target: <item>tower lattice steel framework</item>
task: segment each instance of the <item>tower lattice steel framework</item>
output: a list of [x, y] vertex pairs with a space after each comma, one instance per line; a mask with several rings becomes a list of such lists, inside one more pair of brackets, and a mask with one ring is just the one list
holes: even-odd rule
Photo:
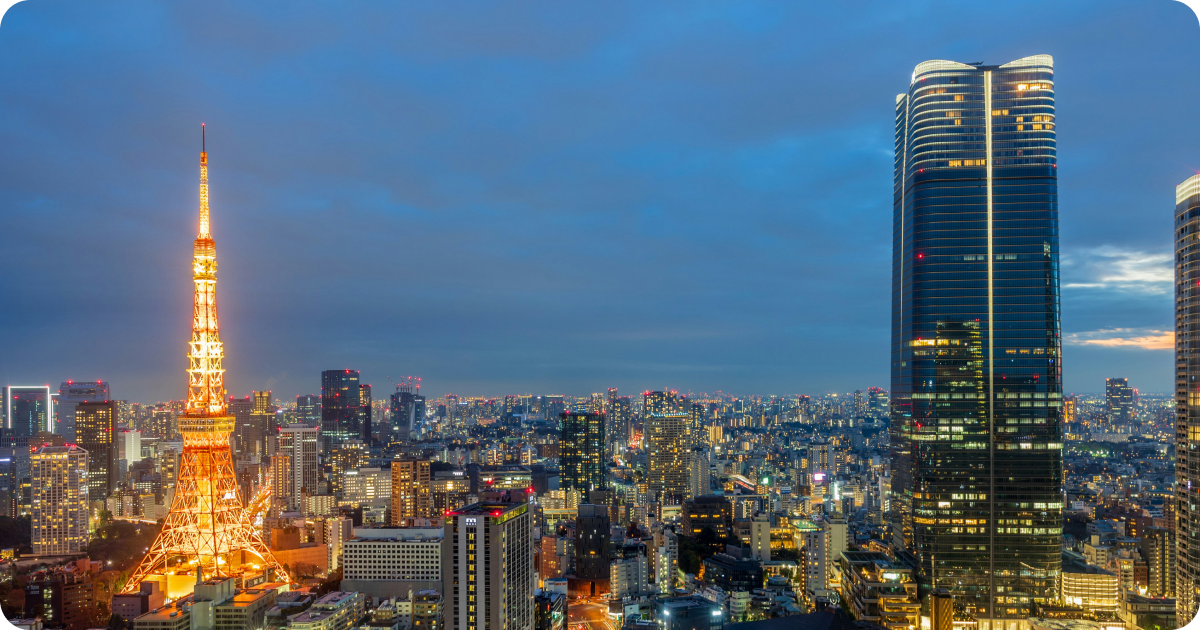
[[189, 391], [185, 414], [178, 420], [183, 443], [174, 497], [163, 528], [143, 560], [127, 582], [123, 592], [137, 592], [141, 581], [156, 575], [191, 574], [202, 568], [204, 576], [221, 577], [253, 574], [271, 569], [282, 575], [283, 571], [252, 524], [253, 516], [245, 508], [240, 497], [231, 454], [230, 436], [235, 426], [233, 417], [227, 415], [222, 363], [223, 349], [218, 333], [215, 245], [210, 232], [206, 149], [202, 124], [202, 150], [200, 160], [199, 230], [194, 245], [193, 273], [194, 283], [194, 314], [188, 356]]

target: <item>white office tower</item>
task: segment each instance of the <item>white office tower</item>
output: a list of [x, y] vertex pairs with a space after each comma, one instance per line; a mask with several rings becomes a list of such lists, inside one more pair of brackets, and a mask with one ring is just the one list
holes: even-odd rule
[[127, 464], [132, 464], [141, 460], [141, 432], [134, 430], [122, 429], [118, 431], [117, 441], [118, 453], [118, 459], [126, 460]]
[[687, 463], [689, 476], [689, 498], [711, 494], [711, 452], [708, 446], [696, 446], [689, 450]]
[[648, 580], [649, 566], [645, 545], [638, 539], [626, 539], [619, 557], [610, 562], [610, 591], [613, 599], [620, 599], [633, 598], [651, 593]]
[[678, 535], [671, 529], [664, 529], [654, 535], [657, 545], [655, 567], [655, 580], [659, 592], [665, 594], [671, 593], [677, 573], [679, 552]]
[[328, 571], [333, 572], [342, 566], [344, 544], [353, 536], [353, 521], [349, 518], [332, 517], [319, 520], [316, 530], [316, 543], [326, 545], [327, 551]]
[[318, 428], [300, 425], [292, 425], [280, 429], [278, 434], [271, 441], [271, 459], [270, 470], [277, 504], [287, 511], [299, 511], [303, 509], [302, 495], [312, 496], [318, 494]]

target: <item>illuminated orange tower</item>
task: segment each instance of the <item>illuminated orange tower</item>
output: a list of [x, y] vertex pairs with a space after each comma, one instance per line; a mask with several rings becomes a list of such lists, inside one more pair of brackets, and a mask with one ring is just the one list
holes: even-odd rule
[[143, 580], [165, 581], [164, 590], [173, 598], [191, 592], [199, 568], [205, 578], [239, 576], [253, 581], [255, 577], [264, 577], [268, 569], [285, 574], [253, 526], [240, 498], [231, 454], [230, 437], [236, 423], [227, 413], [225, 389], [223, 385], [223, 349], [218, 333], [215, 245], [210, 232], [206, 152], [203, 124], [200, 163], [199, 231], [193, 245], [194, 306], [188, 370], [189, 388], [185, 414], [178, 419], [183, 445], [173, 502], [161, 533], [126, 584], [123, 592], [137, 592]]

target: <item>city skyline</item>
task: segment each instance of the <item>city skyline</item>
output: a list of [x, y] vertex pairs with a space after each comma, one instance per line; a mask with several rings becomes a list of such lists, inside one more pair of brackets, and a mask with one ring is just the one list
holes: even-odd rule
[[[929, 8], [860, 17], [863, 33], [817, 35], [810, 23], [853, 16], [754, 7], [694, 16], [718, 33], [707, 53], [686, 32], [660, 32], [670, 53], [640, 30], [683, 15], [629, 7], [622, 25], [554, 11], [528, 24], [524, 40], [486, 38], [485, 18], [507, 25], [514, 18], [485, 12], [459, 25], [476, 37], [422, 38], [397, 50], [371, 31], [353, 45], [336, 32], [292, 50], [288, 61], [264, 56], [233, 28], [223, 6], [199, 16], [134, 6], [72, 15], [24, 2], [6, 14], [0, 44], [15, 62], [3, 71], [10, 110], [2, 116], [9, 146], [0, 198], [10, 229], [3, 238], [4, 289], [24, 299], [5, 302], [0, 380], [12, 384], [104, 379], [122, 400], [182, 399], [177, 356], [156, 351], [175, 342], [189, 298], [178, 286], [187, 263], [177, 255], [194, 188], [189, 147], [196, 122], [207, 122], [214, 137], [214, 209], [239, 221], [216, 226], [231, 274], [223, 304], [236, 323], [224, 333], [240, 349], [227, 359], [231, 392], [273, 390], [280, 399], [317, 392], [321, 370], [349, 367], [385, 391], [389, 375], [422, 374], [428, 394], [580, 393], [615, 386], [626, 392], [652, 387], [782, 394], [856, 390], [887, 381], [887, 191], [890, 112], [877, 104], [894, 92], [894, 79], [925, 59], [1001, 60], [1045, 51], [1072, 71], [1061, 108], [1064, 391], [1100, 392], [1104, 377], [1124, 376], [1146, 393], [1171, 390], [1170, 242], [1155, 221], [1171, 187], [1198, 167], [1186, 149], [1200, 128], [1183, 113], [1196, 87], [1174, 79], [1200, 57], [1186, 6], [1162, 4], [1057, 5], [1040, 14], [1046, 33], [1014, 29], [1007, 13], [969, 43], [947, 36], [979, 15], [960, 6], [950, 18]], [[86, 46], [121, 51], [82, 61], [71, 44], [40, 35], [85, 20], [136, 18], [137, 26], [87, 30]], [[360, 16], [302, 13], [272, 30], [283, 38], [320, 19], [344, 26]], [[302, 61], [324, 55], [357, 68], [341, 91], [334, 69]], [[1148, 100], [1106, 86], [1113, 76], [1134, 76]], [[897, 26], [912, 33], [888, 48], [868, 40]], [[233, 39], [220, 56], [205, 55], [203, 42], [219, 34]], [[181, 36], [172, 46], [146, 35], [146, 23]], [[409, 16], [430, 29], [449, 27], [443, 15]], [[53, 120], [34, 113], [43, 96], [57, 99]], [[1138, 126], [1121, 125], [1115, 111], [1145, 112]], [[61, 85], [36, 89], [38, 75], [71, 78]], [[60, 164], [55, 154], [83, 154], [106, 156]], [[839, 50], [849, 65], [813, 63]], [[559, 22], [572, 24], [575, 42], [554, 33]], [[357, 296], [351, 301], [322, 299], [337, 289]], [[249, 80], [275, 76], [269, 94]], [[78, 337], [94, 340], [68, 353], [65, 345]], [[69, 279], [72, 291], [56, 288], [55, 278]], [[153, 114], [131, 119], [133, 104]]]
[[[1192, 626], [1200, 600], [1200, 173], [1186, 164], [1200, 125], [1188, 108], [1200, 87], [1180, 80], [1200, 57], [1190, 10], [1116, 1], [1074, 6], [1010, 2], [1001, 10], [936, 3], [855, 8], [778, 4], [556, 6], [544, 3], [332, 8], [300, 5], [293, 12], [229, 5], [22, 6], [3, 25], [0, 103], [0, 208], [5, 208], [0, 345], [0, 614], [18, 627], [322, 630], [356, 627], [426, 630], [776, 630], [787, 626], [899, 630], [1167, 630]], [[199, 147], [196, 187], [177, 178], [176, 145]], [[84, 110], [105, 122], [81, 126]]]

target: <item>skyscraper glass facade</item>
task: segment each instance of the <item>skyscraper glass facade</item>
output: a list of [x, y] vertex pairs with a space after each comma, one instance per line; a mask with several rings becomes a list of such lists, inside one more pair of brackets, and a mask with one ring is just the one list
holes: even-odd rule
[[1127, 378], [1107, 378], [1105, 383], [1106, 399], [1106, 413], [1108, 424], [1124, 424], [1130, 422], [1133, 417], [1134, 400], [1133, 389], [1129, 385]]
[[1175, 220], [1176, 342], [1176, 446], [1175, 453], [1176, 475], [1176, 587], [1177, 627], [1184, 627], [1195, 617], [1200, 596], [1200, 517], [1196, 516], [1200, 505], [1200, 259], [1200, 175], [1194, 175], [1177, 186]]
[[605, 433], [606, 415], [601, 413], [575, 412], [565, 412], [561, 415], [560, 433], [560, 452], [561, 484], [563, 489], [578, 489], [588, 497], [591, 490], [605, 487]]
[[1029, 618], [1036, 603], [1054, 601], [1056, 580], [1061, 570], [1062, 480], [1059, 254], [1053, 60], [1042, 54], [995, 67], [936, 60], [918, 64], [907, 92], [896, 97], [891, 375], [892, 523], [894, 538], [917, 556], [922, 597], [936, 587], [947, 587], [984, 630], [1002, 626], [994, 620]]
[[52, 420], [54, 416], [53, 407], [53, 399], [48, 386], [4, 386], [4, 437], [35, 437], [39, 431], [53, 431]]
[[115, 440], [117, 424], [117, 401], [77, 402], [74, 407], [75, 420], [72, 424], [75, 428], [78, 444], [87, 454], [87, 475], [89, 490], [89, 500], [93, 501], [106, 499], [117, 486], [119, 476], [118, 465], [118, 446]]
[[334, 448], [350, 439], [360, 439], [362, 433], [360, 392], [359, 381], [360, 375], [357, 370], [329, 370], [322, 372], [322, 387], [320, 440], [322, 457], [330, 457]]

